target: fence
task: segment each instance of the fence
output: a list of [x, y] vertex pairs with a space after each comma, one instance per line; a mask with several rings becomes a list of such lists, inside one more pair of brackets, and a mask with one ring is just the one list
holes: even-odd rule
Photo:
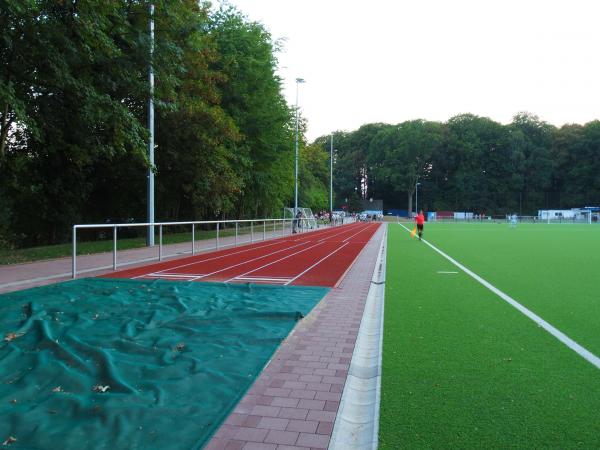
[[[299, 232], [306, 232], [315, 229], [308, 227], [308, 219], [300, 219], [295, 228], [293, 219], [249, 219], [247, 220], [199, 221], [175, 222], [137, 223], [102, 224], [79, 224], [73, 226], [72, 235], [72, 279], [77, 277], [77, 234], [78, 230], [94, 229], [99, 230], [112, 230], [112, 267], [114, 271], [118, 268], [117, 249], [117, 243], [120, 229], [131, 228], [149, 227], [154, 234], [154, 227], [158, 228], [158, 256], [153, 258], [126, 262], [123, 266], [156, 259], [160, 261], [169, 255], [163, 255], [163, 232], [166, 227], [191, 227], [191, 248], [187, 253], [196, 254], [196, 237], [199, 229], [203, 228], [215, 227], [210, 232], [214, 232], [214, 250], [227, 247], [235, 247], [239, 245], [267, 239], [267, 232], [271, 238], [281, 237], [292, 233], [295, 229]], [[220, 241], [225, 236], [234, 236], [233, 242], [225, 243]], [[244, 242], [240, 237], [249, 235], [250, 239]], [[330, 226], [341, 225], [333, 222]]]

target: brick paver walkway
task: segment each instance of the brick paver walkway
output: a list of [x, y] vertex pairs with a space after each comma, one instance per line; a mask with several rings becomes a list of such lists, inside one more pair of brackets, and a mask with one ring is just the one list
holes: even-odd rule
[[206, 448], [212, 450], [289, 450], [324, 449], [328, 447], [360, 324], [384, 228], [380, 227], [338, 287], [332, 290], [308, 316], [302, 320], [277, 351], [270, 363], [217, 432]]

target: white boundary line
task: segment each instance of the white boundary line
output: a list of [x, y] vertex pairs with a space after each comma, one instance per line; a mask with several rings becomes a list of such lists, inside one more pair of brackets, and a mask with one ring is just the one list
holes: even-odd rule
[[294, 277], [284, 285], [288, 285], [294, 281], [298, 278], [306, 273], [318, 265], [331, 256], [336, 253], [347, 245], [349, 244], [346, 242], [344, 244], [315, 263], [298, 275]]
[[195, 274], [196, 275], [184, 274], [171, 274], [155, 273], [152, 273], [145, 275], [146, 277], [163, 278], [172, 278], [170, 277], [177, 278], [194, 278], [201, 275]]
[[[595, 355], [556, 328], [536, 314], [522, 305], [511, 297], [494, 286], [490, 283], [455, 260], [425, 240], [421, 240], [427, 245], [460, 269], [508, 303], [537, 324], [561, 342], [567, 346], [596, 367], [600, 369], [600, 359]], [[406, 231], [411, 231], [403, 225], [399, 223]]]
[[356, 233], [343, 240], [344, 243], [353, 237], [363, 232], [372, 228], [373, 228], [372, 224], [368, 224], [370, 225], [364, 227], [363, 229]]
[[266, 254], [262, 255], [261, 256], [232, 265], [226, 267], [210, 273], [197, 276], [192, 278], [190, 281], [195, 281], [202, 278], [205, 278], [212, 275], [229, 270], [236, 267], [268, 257], [273, 255], [279, 253], [296, 248], [305, 244], [310, 243], [310, 241], [305, 242], [301, 242], [295, 245]]
[[[346, 229], [342, 231], [336, 228], [333, 229], [317, 230], [308, 234], [303, 234], [300, 236], [291, 238], [289, 237], [284, 237], [276, 238], [276, 242], [272, 242], [262, 245], [253, 245], [249, 248], [232, 252], [226, 254], [202, 259], [176, 266], [153, 272], [154, 274], [158, 274], [180, 268], [187, 267], [200, 263], [212, 261], [225, 258], [226, 257], [248, 252], [257, 249], [265, 248], [279, 244], [284, 244], [296, 242], [301, 243], [297, 245], [307, 244], [311, 242], [311, 238], [318, 238], [324, 235], [326, 236], [321, 241], [340, 234], [344, 234], [351, 230]], [[150, 275], [146, 273], [132, 278], [134, 279]], [[320, 233], [316, 236], [311, 234], [313, 233]], [[352, 226], [357, 222], [347, 225]], [[212, 275], [210, 273], [204, 276]], [[205, 256], [210, 256], [210, 252], [209, 254]]]
[[[303, 252], [311, 249], [323, 243], [329, 243], [332, 241], [326, 241], [326, 239], [336, 236], [343, 233], [346, 233], [351, 230], [345, 230], [340, 232], [339, 232], [320, 240], [315, 244], [298, 252], [293, 253], [270, 263], [254, 269], [250, 271], [236, 276], [224, 281], [226, 283], [234, 281], [239, 278], [246, 277], [247, 275], [269, 266], [296, 255]], [[344, 246], [348, 243], [339, 248], [334, 252], [325, 257], [327, 257], [336, 252]], [[360, 232], [369, 227], [364, 227]], [[354, 233], [351, 237], [359, 233]]]
[[267, 282], [271, 282], [283, 284], [290, 279], [273, 278], [267, 277], [237, 277], [235, 281], [241, 280], [244, 281], [258, 282], [262, 281]]
[[[235, 252], [228, 253], [226, 254], [200, 260], [197, 260], [193, 262], [171, 267], [153, 273], [157, 274], [171, 270], [190, 266], [196, 264], [215, 260], [225, 258], [225, 257], [247, 252], [256, 249], [264, 248], [282, 243], [281, 240], [277, 242], [272, 242], [264, 245], [256, 246]], [[149, 274], [145, 274], [131, 278], [135, 279]], [[207, 256], [211, 254], [209, 253]]]
[[226, 283], [233, 281], [238, 278], [247, 276], [247, 275], [269, 266], [270, 266], [291, 257], [309, 250], [318, 246], [323, 243], [319, 242], [311, 246], [298, 251], [279, 259], [264, 265], [247, 272], [243, 273], [224, 281]]

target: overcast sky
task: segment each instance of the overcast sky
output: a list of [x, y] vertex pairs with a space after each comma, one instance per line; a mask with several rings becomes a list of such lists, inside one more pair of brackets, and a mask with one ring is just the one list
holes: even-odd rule
[[284, 51], [279, 54], [280, 68], [279, 75], [284, 79], [285, 95], [291, 106], [296, 102], [295, 78], [300, 77], [307, 81], [300, 86], [299, 102], [302, 114], [308, 119], [308, 136], [310, 140], [335, 130], [355, 130], [362, 124], [375, 122], [396, 123], [417, 118], [444, 121], [457, 114], [469, 112], [506, 123], [519, 111], [528, 111], [557, 126], [567, 123], [583, 123], [600, 118], [600, 0], [302, 0], [229, 0], [252, 20], [261, 22], [276, 39], [285, 38]]

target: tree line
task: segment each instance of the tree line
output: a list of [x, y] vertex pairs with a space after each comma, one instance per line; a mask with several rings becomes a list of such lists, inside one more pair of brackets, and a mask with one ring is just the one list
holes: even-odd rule
[[[584, 125], [570, 124], [557, 128], [528, 113], [518, 113], [510, 124], [503, 125], [488, 118], [467, 114], [458, 115], [444, 123], [421, 120], [408, 121], [395, 125], [378, 123], [365, 125], [352, 132], [338, 132], [334, 134], [335, 149], [334, 186], [337, 207], [344, 204], [352, 210], [360, 207], [362, 199], [383, 199], [385, 209], [394, 208], [412, 211], [417, 183], [419, 209], [432, 210], [469, 211], [480, 214], [499, 215], [513, 213], [536, 216], [539, 209], [557, 209], [600, 205], [600, 121], [593, 121]], [[329, 137], [324, 136], [315, 140], [323, 149], [327, 149]]]
[[[82, 2], [43, 0], [0, 0], [0, 246], [24, 246], [68, 241], [72, 224], [127, 220], [146, 221], [146, 190], [148, 162], [147, 106], [149, 97], [148, 68], [151, 63], [155, 73], [155, 145], [156, 221], [281, 216], [282, 206], [289, 206], [293, 198], [294, 113], [282, 95], [282, 81], [276, 74], [279, 45], [262, 25], [251, 21], [229, 4], [214, 10], [208, 2], [154, 0], [155, 35], [153, 57], [149, 30], [150, 2], [142, 0], [109, 0]], [[325, 183], [315, 175], [323, 157], [320, 150], [306, 146], [301, 123], [301, 203], [318, 205]]]
[[[262, 25], [248, 20], [242, 13], [227, 4], [217, 9], [197, 0], [154, 0], [155, 41], [151, 58], [149, 30], [149, 2], [141, 0], [101, 0], [86, 2], [63, 2], [51, 0], [0, 0], [0, 247], [36, 245], [68, 241], [72, 224], [127, 220], [146, 221], [147, 145], [147, 105], [150, 95], [147, 72], [151, 63], [155, 72], [155, 143], [156, 221], [280, 216], [283, 207], [293, 205], [295, 111], [286, 103], [277, 71], [277, 54], [282, 47]], [[334, 132], [334, 195], [336, 205], [359, 211], [362, 199], [383, 199], [385, 208], [411, 209], [415, 186], [419, 183], [419, 205], [431, 210], [466, 210], [490, 215], [512, 212], [531, 214], [540, 208], [562, 208], [600, 203], [600, 122], [554, 127], [525, 112], [506, 125], [468, 114], [457, 116], [444, 123], [419, 120], [397, 124], [368, 124], [353, 132]], [[306, 122], [300, 122], [300, 205], [317, 210], [329, 210], [329, 135], [307, 144], [304, 134]]]

